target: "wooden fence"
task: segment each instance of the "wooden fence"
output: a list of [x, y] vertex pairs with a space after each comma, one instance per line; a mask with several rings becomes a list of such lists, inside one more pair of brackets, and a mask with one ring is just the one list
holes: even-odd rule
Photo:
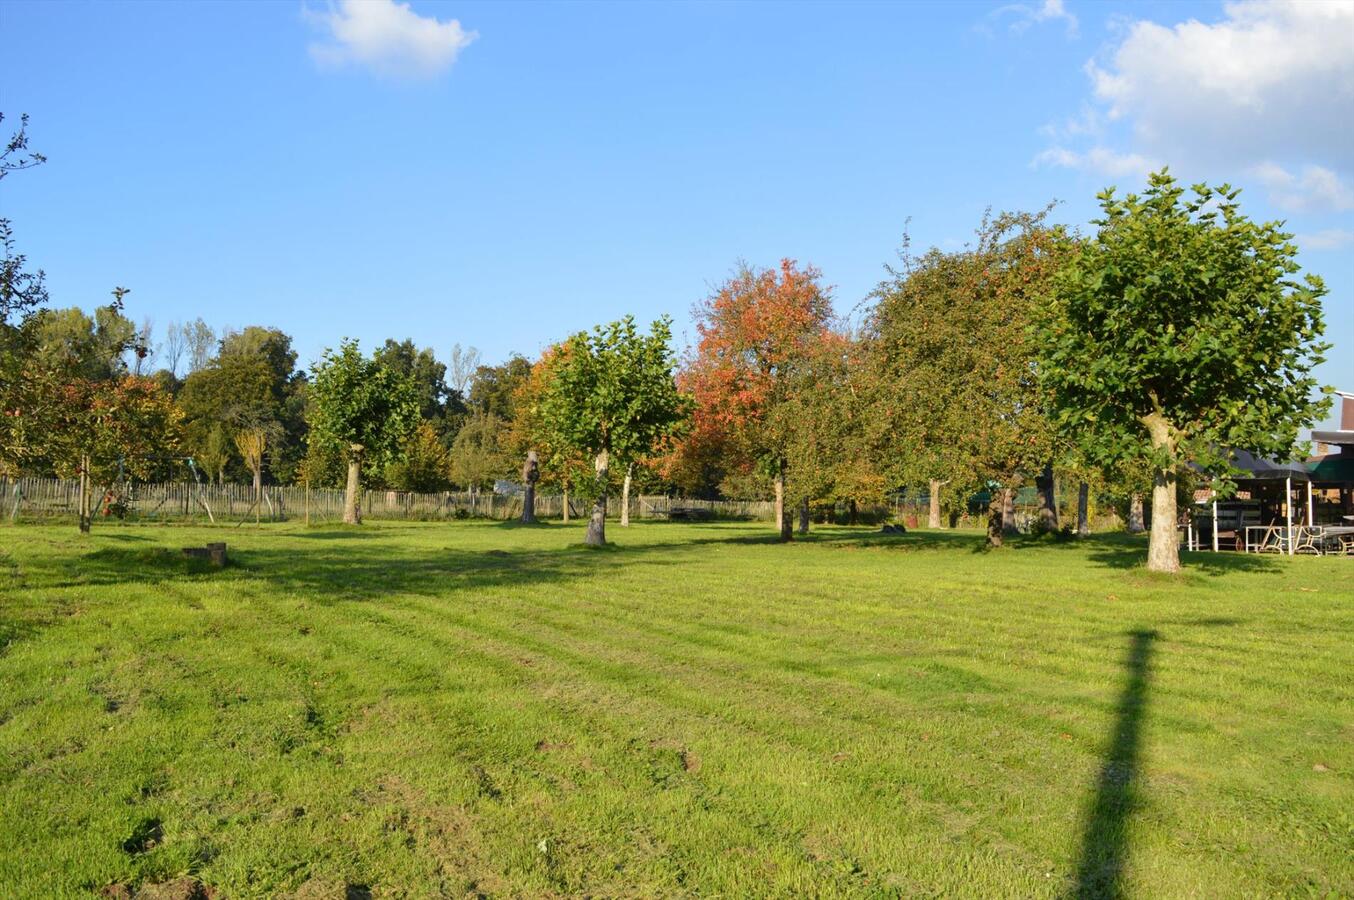
[[[134, 483], [114, 502], [96, 487], [95, 514], [100, 517], [121, 516], [129, 520], [183, 520], [208, 522], [281, 521], [337, 522], [342, 520], [344, 492], [338, 489], [308, 488], [302, 485], [266, 485], [256, 503], [252, 484]], [[484, 492], [446, 492], [426, 494], [368, 489], [360, 497], [365, 519], [434, 520], [472, 517], [508, 520], [521, 516], [522, 496]], [[25, 477], [0, 484], [0, 512], [4, 521], [77, 517], [79, 481]], [[665, 518], [673, 507], [707, 509], [717, 518], [772, 520], [775, 506], [769, 501], [705, 501], [634, 495], [630, 501], [630, 515], [636, 518]], [[536, 513], [539, 518], [562, 518], [564, 499], [560, 494], [537, 494]], [[590, 512], [591, 501], [570, 497], [570, 517], [584, 517]], [[608, 516], [618, 517], [622, 509], [620, 497], [609, 497]]]

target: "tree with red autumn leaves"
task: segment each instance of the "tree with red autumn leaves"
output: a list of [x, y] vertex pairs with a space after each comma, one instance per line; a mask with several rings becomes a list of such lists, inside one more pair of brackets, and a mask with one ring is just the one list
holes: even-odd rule
[[745, 265], [693, 310], [699, 337], [696, 352], [682, 376], [683, 388], [691, 393], [695, 404], [691, 439], [708, 445], [722, 441], [772, 478], [775, 487], [776, 521], [782, 540], [791, 540], [792, 530], [786, 503], [786, 478], [792, 435], [789, 421], [777, 411], [793, 397], [796, 378], [812, 357], [815, 348], [831, 334], [832, 310], [829, 291], [821, 283], [821, 273], [811, 266], [800, 268], [794, 260], [784, 259], [777, 269], [756, 269]]

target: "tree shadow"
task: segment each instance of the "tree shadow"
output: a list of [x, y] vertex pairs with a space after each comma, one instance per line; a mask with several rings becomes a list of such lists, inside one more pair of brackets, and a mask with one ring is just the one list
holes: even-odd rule
[[[1272, 573], [1279, 570], [1279, 565], [1273, 560], [1262, 555], [1233, 552], [1195, 552], [1185, 551], [1180, 554], [1182, 569], [1213, 576], [1236, 572]], [[1147, 547], [1126, 543], [1101, 543], [1088, 558], [1109, 568], [1125, 570], [1146, 568]]]
[[1095, 796], [1087, 815], [1078, 870], [1070, 896], [1076, 898], [1110, 898], [1123, 896], [1120, 880], [1126, 858], [1129, 819], [1138, 803], [1137, 782], [1141, 725], [1146, 706], [1153, 643], [1160, 637], [1155, 630], [1137, 630], [1130, 633], [1132, 639], [1124, 663], [1127, 675], [1117, 704], [1115, 726], [1097, 783]]
[[624, 545], [610, 544], [601, 551], [581, 544], [549, 549], [519, 550], [469, 550], [450, 547], [399, 547], [383, 541], [364, 545], [359, 534], [344, 531], [314, 535], [304, 533], [292, 536], [316, 538], [316, 543], [297, 548], [230, 548], [228, 566], [219, 569], [186, 558], [174, 548], [105, 547], [82, 554], [76, 567], [54, 564], [32, 572], [35, 582], [45, 587], [108, 586], [137, 583], [156, 584], [190, 577], [227, 583], [263, 581], [284, 590], [301, 592], [317, 602], [379, 599], [393, 593], [437, 595], [450, 591], [519, 586], [594, 577], [610, 568], [638, 564], [648, 567], [673, 567], [694, 545], [675, 543]]

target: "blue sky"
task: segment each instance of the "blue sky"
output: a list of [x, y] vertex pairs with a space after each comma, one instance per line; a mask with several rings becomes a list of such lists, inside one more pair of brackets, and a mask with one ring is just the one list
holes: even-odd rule
[[741, 259], [768, 266], [785, 255], [821, 267], [844, 314], [867, 296], [909, 223], [916, 243], [959, 247], [987, 208], [1035, 208], [1058, 198], [1060, 220], [1084, 225], [1101, 186], [1139, 187], [1146, 167], [1164, 161], [1187, 180], [1230, 181], [1244, 188], [1245, 208], [1259, 218], [1284, 218], [1301, 237], [1304, 264], [1328, 279], [1328, 337], [1335, 343], [1323, 379], [1354, 390], [1354, 141], [1339, 123], [1354, 121], [1354, 9], [1345, 4], [1077, 3], [888, 5], [408, 3], [4, 3], [0, 5], [0, 110], [32, 115], [32, 142], [51, 162], [5, 180], [0, 200], [30, 261], [46, 269], [54, 304], [91, 307], [125, 284], [130, 315], [163, 324], [200, 315], [213, 325], [272, 324], [291, 333], [305, 362], [346, 334], [371, 343], [409, 336], [444, 357], [454, 342], [476, 345], [491, 362], [515, 351], [529, 355], [573, 331], [624, 315], [673, 314], [679, 334], [690, 332], [689, 309]]

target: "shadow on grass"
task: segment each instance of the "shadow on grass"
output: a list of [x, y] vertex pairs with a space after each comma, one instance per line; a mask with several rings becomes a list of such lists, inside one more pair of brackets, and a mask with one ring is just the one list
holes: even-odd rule
[[1078, 871], [1070, 896], [1076, 898], [1110, 898], [1122, 896], [1120, 880], [1126, 857], [1129, 819], [1138, 802], [1137, 785], [1141, 725], [1146, 706], [1152, 651], [1159, 633], [1151, 630], [1138, 630], [1130, 633], [1131, 643], [1125, 660], [1126, 678], [1116, 709], [1115, 726], [1099, 776], [1095, 795], [1087, 817]]
[[[1003, 548], [990, 548], [982, 532], [915, 530], [899, 535], [837, 527], [796, 536], [792, 544], [817, 544], [844, 545], [902, 551], [921, 550], [944, 550], [980, 554], [1037, 550], [1058, 551], [1081, 551], [1089, 561], [1111, 569], [1130, 570], [1145, 567], [1147, 553], [1146, 537], [1121, 533], [1113, 533], [1066, 540], [1024, 535], [1006, 536]], [[1276, 561], [1259, 555], [1234, 553], [1185, 552], [1180, 555], [1185, 569], [1199, 574], [1220, 575], [1235, 572], [1272, 572], [1280, 570]], [[695, 537], [687, 543], [706, 544], [772, 545], [781, 543], [777, 534], [768, 528], [767, 533]]]
[[338, 532], [322, 542], [297, 548], [230, 549], [230, 565], [217, 569], [164, 547], [150, 549], [107, 547], [84, 554], [73, 571], [66, 567], [34, 573], [38, 582], [50, 587], [154, 584], [190, 576], [237, 585], [258, 580], [280, 589], [302, 593], [315, 602], [379, 599], [393, 593], [439, 595], [449, 591], [532, 585], [596, 577], [620, 566], [670, 567], [679, 564], [682, 553], [695, 549], [695, 545], [676, 543], [593, 548], [582, 545], [538, 550], [469, 550], [450, 547], [401, 548], [388, 542], [363, 545], [360, 534]]
[[[400, 532], [436, 533], [421, 525], [383, 525], [378, 530], [359, 527], [322, 527], [289, 532], [302, 546], [231, 550], [231, 565], [224, 570], [205, 568], [169, 549], [132, 544], [102, 548], [82, 555], [76, 567], [54, 565], [37, 580], [53, 586], [155, 583], [188, 575], [221, 580], [265, 579], [282, 587], [342, 598], [377, 596], [390, 592], [436, 593], [449, 589], [526, 585], [596, 576], [613, 566], [641, 564], [666, 568], [680, 565], [692, 552], [711, 545], [776, 546], [781, 542], [776, 531], [733, 530], [722, 524], [665, 524], [662, 540], [643, 542], [642, 534], [629, 536], [599, 552], [580, 543], [548, 549], [469, 550], [452, 547], [402, 546], [398, 540]], [[896, 535], [837, 526], [798, 536], [792, 545], [877, 549], [884, 552], [932, 551], [971, 554], [988, 552], [982, 532], [916, 531]], [[1113, 534], [1063, 542], [1023, 537], [1009, 539], [1003, 553], [1079, 551], [1085, 559], [1109, 568], [1127, 570], [1141, 567], [1146, 554], [1141, 537]], [[1255, 556], [1194, 553], [1185, 555], [1187, 569], [1204, 576], [1240, 571], [1275, 571], [1275, 561]], [[518, 530], [562, 530], [564, 526], [489, 522], [462, 527], [479, 527], [505, 535]], [[690, 529], [684, 540], [670, 540], [676, 528]]]

